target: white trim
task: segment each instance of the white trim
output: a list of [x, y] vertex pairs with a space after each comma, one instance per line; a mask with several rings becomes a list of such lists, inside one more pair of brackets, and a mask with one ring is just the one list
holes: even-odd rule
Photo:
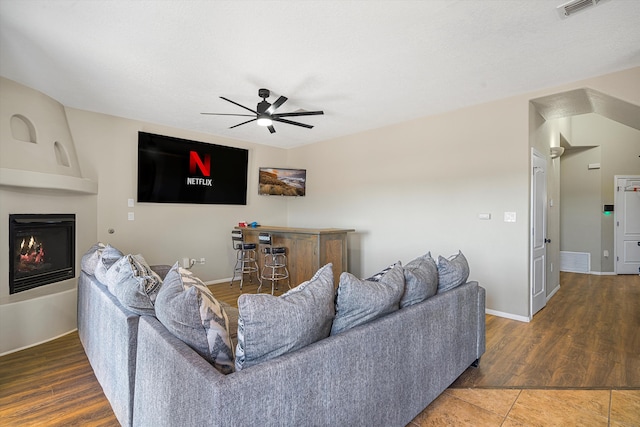
[[509, 313], [502, 312], [494, 310], [486, 309], [485, 312], [486, 314], [493, 315], [499, 317], [515, 320], [523, 322], [529, 323], [531, 319], [529, 317], [517, 315]]
[[229, 283], [231, 282], [231, 278], [225, 278], [223, 279], [218, 279], [204, 282], [204, 284], [208, 286], [222, 283]]
[[0, 353], [0, 357], [16, 352], [43, 344], [49, 342], [67, 335], [75, 331], [77, 331], [77, 328], [75, 328], [71, 330], [50, 338], [34, 343], [18, 348], [7, 351], [3, 353]]
[[603, 276], [614, 275], [618, 275], [614, 272], [605, 272], [591, 271], [587, 274]]
[[560, 284], [558, 284], [551, 292], [546, 298], [547, 302], [560, 290]]

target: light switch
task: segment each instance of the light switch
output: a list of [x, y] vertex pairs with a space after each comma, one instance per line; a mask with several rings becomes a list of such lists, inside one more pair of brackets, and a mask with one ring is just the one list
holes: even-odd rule
[[516, 212], [504, 212], [504, 222], [516, 222]]
[[127, 202], [127, 206], [132, 208], [133, 206], [134, 208], [134, 199], [129, 198]]

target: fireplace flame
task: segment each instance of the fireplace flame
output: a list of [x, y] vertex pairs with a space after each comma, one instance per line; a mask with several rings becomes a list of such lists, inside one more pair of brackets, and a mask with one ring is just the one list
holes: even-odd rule
[[32, 236], [28, 240], [28, 244], [27, 239], [23, 239], [20, 246], [20, 255], [19, 253], [20, 264], [25, 265], [35, 265], [39, 264], [44, 263], [44, 258], [45, 254], [43, 244], [39, 242]]

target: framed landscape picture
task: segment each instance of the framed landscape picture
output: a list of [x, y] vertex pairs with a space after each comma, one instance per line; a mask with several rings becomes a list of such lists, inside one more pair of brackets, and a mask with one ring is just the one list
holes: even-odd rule
[[305, 196], [306, 192], [306, 169], [277, 168], [263, 167], [259, 167], [259, 186], [258, 195], [297, 196]]

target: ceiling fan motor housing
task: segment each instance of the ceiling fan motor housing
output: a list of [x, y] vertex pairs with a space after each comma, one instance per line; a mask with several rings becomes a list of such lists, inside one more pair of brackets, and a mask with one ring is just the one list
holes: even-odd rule
[[271, 105], [271, 103], [270, 103], [265, 100], [264, 100], [257, 104], [257, 108], [256, 109], [259, 115], [264, 115], [266, 111]]

